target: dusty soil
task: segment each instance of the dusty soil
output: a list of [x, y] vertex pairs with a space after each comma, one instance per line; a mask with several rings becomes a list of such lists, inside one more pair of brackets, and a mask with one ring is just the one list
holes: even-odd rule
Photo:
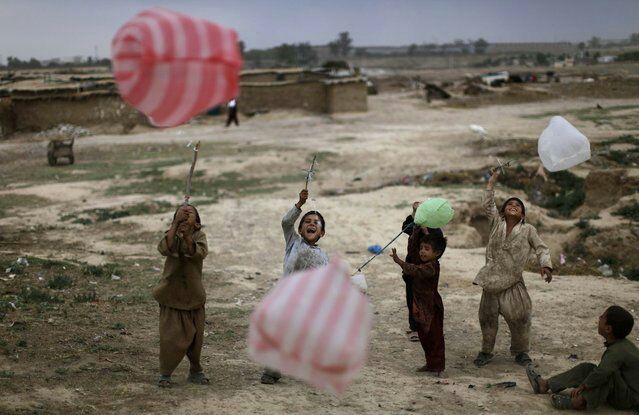
[[[526, 153], [553, 114], [563, 114], [596, 144], [639, 133], [639, 126], [627, 120], [639, 114], [639, 99], [566, 98], [513, 105], [494, 105], [468, 109], [431, 107], [410, 92], [369, 97], [369, 113], [329, 116], [277, 112], [241, 120], [241, 128], [223, 129], [221, 119], [203, 120], [171, 130], [134, 130], [134, 134], [93, 136], [76, 139], [76, 165], [52, 168], [46, 165], [46, 141], [26, 135], [1, 143], [0, 224], [0, 413], [153, 413], [200, 414], [299, 413], [319, 414], [494, 413], [549, 413], [552, 409], [547, 397], [532, 395], [523, 370], [508, 356], [509, 334], [505, 323], [499, 335], [494, 363], [478, 370], [471, 363], [481, 344], [477, 313], [481, 291], [470, 283], [484, 260], [484, 223], [476, 213], [484, 184], [482, 174], [500, 151], [519, 153], [518, 162], [527, 169], [538, 161]], [[259, 384], [260, 366], [248, 360], [245, 341], [250, 311], [280, 276], [283, 244], [279, 222], [303, 185], [303, 171], [314, 154], [319, 156], [319, 168], [309, 205], [325, 213], [328, 234], [320, 243], [330, 254], [343, 256], [354, 269], [368, 257], [367, 246], [388, 241], [397, 233], [413, 201], [436, 195], [450, 199], [457, 211], [456, 220], [444, 229], [451, 245], [442, 260], [441, 290], [446, 310], [447, 371], [440, 380], [413, 372], [424, 362], [420, 344], [407, 341], [404, 287], [397, 268], [387, 256], [376, 259], [366, 270], [375, 319], [367, 365], [342, 399], [333, 398], [289, 377], [272, 387]], [[149, 292], [159, 278], [162, 260], [154, 248], [180, 199], [190, 157], [186, 142], [203, 141], [194, 191], [211, 250], [204, 267], [207, 321], [203, 358], [212, 385], [204, 387], [185, 383], [187, 365], [183, 363], [175, 373], [176, 387], [167, 391], [157, 389], [158, 309]], [[534, 307], [531, 355], [542, 374], [551, 374], [584, 361], [597, 362], [604, 348], [596, 330], [597, 317], [608, 305], [619, 304], [639, 315], [639, 282], [620, 277], [619, 264], [613, 264], [613, 277], [603, 277], [588, 263], [585, 275], [570, 275], [559, 265], [554, 282], [546, 285], [534, 271], [525, 275]], [[579, 239], [578, 217], [556, 215], [552, 211], [529, 203], [529, 215], [551, 247], [556, 264], [565, 243]], [[637, 222], [612, 213], [637, 201], [636, 192], [629, 192], [587, 219], [592, 229], [625, 229], [627, 255], [636, 255]], [[402, 178], [458, 174], [477, 175], [454, 184], [409, 180], [403, 185]], [[611, 110], [605, 123], [587, 116], [597, 103]], [[469, 123], [483, 125], [490, 133], [484, 144], [470, 132]], [[638, 177], [635, 159], [623, 159], [628, 164], [614, 164], [629, 177]], [[573, 170], [582, 179], [600, 166], [593, 161]], [[513, 193], [528, 201], [525, 191], [499, 186], [499, 200]], [[514, 380], [518, 386], [504, 390], [487, 385]], [[596, 234], [581, 235], [586, 250]], [[394, 243], [400, 252], [405, 252], [406, 237]], [[14, 264], [18, 257], [27, 257], [28, 266]], [[639, 341], [639, 328], [630, 337]]]

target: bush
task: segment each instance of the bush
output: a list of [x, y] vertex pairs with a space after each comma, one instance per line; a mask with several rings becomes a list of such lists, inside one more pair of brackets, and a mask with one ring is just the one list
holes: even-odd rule
[[48, 283], [48, 287], [52, 289], [61, 290], [70, 287], [73, 283], [73, 279], [68, 276], [64, 275], [55, 275]]
[[639, 203], [634, 202], [633, 204], [625, 206], [612, 213], [618, 216], [622, 216], [633, 221], [639, 221]]
[[19, 295], [24, 303], [32, 303], [36, 304], [43, 303], [60, 303], [64, 301], [56, 296], [52, 295], [45, 291], [35, 288], [27, 287], [22, 289]]

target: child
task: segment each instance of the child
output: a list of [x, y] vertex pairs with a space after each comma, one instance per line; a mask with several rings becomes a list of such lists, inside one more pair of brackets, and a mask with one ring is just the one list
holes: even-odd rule
[[[598, 332], [605, 340], [606, 349], [598, 366], [591, 363], [582, 363], [564, 373], [545, 379], [536, 373], [532, 365], [528, 366], [526, 372], [534, 393], [539, 394], [544, 394], [551, 390], [551, 404], [558, 409], [594, 409], [606, 402], [616, 409], [639, 409], [639, 348], [626, 338], [631, 331], [634, 323], [633, 316], [624, 308], [617, 306], [611, 306], [599, 317]], [[568, 388], [574, 388], [569, 396], [558, 393]]]
[[170, 228], [159, 243], [158, 249], [161, 254], [166, 257], [162, 279], [152, 294], [160, 306], [160, 375], [158, 387], [172, 387], [171, 374], [186, 355], [190, 362], [190, 373], [187, 381], [198, 384], [208, 384], [210, 380], [203, 374], [200, 358], [204, 335], [205, 307], [206, 296], [202, 281], [202, 265], [208, 251], [206, 235], [200, 230], [201, 226], [200, 218], [196, 208], [190, 205], [184, 205], [177, 209]]
[[440, 266], [438, 261], [446, 249], [446, 238], [429, 234], [420, 239], [419, 232], [414, 232], [409, 239], [409, 249], [415, 249], [415, 246], [419, 246], [419, 257], [417, 265], [400, 260], [394, 247], [391, 254], [394, 261], [402, 268], [403, 274], [412, 280], [412, 317], [415, 322], [419, 339], [426, 355], [426, 365], [416, 370], [420, 372], [435, 372], [438, 376], [445, 370], [445, 345], [443, 331], [443, 323], [444, 309], [441, 297], [437, 290]]
[[[308, 197], [308, 190], [304, 189], [299, 194], [299, 200], [284, 216], [281, 222], [285, 240], [285, 250], [283, 272], [284, 277], [295, 272], [327, 265], [329, 260], [327, 255], [316, 243], [325, 235], [326, 225], [323, 217], [318, 211], [310, 211], [304, 214], [298, 226], [298, 233], [295, 232], [295, 222], [301, 213], [301, 208], [305, 203]], [[275, 384], [282, 375], [277, 371], [266, 368], [261, 378], [261, 383], [268, 384]]]
[[[417, 231], [419, 239], [427, 235], [431, 234], [436, 236], [443, 237], [442, 231], [438, 228], [431, 228], [416, 226], [414, 226], [414, 218], [416, 211], [420, 204], [420, 202], [414, 202], [412, 206], [413, 210], [411, 215], [407, 216], [402, 225], [402, 231], [410, 236]], [[411, 341], [419, 341], [417, 330], [417, 326], [412, 316], [412, 303], [413, 299], [412, 288], [412, 279], [408, 276], [403, 274], [402, 277], [406, 286], [406, 299], [408, 314], [409, 329], [407, 333]], [[419, 263], [419, 244], [414, 244], [415, 248], [414, 250], [408, 249], [405, 261], [410, 264], [415, 264]]]
[[531, 250], [535, 252], [541, 268], [541, 275], [549, 283], [552, 279], [552, 266], [549, 249], [539, 237], [535, 227], [525, 222], [525, 207], [522, 201], [515, 197], [511, 197], [502, 206], [498, 212], [494, 200], [494, 185], [499, 175], [498, 169], [492, 169], [485, 193], [483, 205], [491, 224], [490, 234], [486, 252], [486, 263], [477, 274], [473, 284], [479, 285], [483, 288], [479, 309], [479, 320], [483, 338], [481, 350], [473, 363], [478, 367], [484, 366], [492, 360], [498, 325], [498, 320], [500, 313], [508, 324], [511, 334], [511, 352], [515, 357], [515, 361], [524, 366], [532, 361], [528, 355], [532, 305], [524, 283], [522, 274]]

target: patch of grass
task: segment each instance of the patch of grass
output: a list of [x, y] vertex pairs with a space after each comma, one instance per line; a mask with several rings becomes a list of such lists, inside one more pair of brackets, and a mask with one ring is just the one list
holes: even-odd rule
[[633, 221], [639, 221], [639, 203], [635, 202], [633, 204], [624, 206], [612, 213], [613, 215], [622, 216]]
[[62, 376], [67, 375], [69, 371], [68, 368], [60, 367], [55, 369], [55, 373]]
[[116, 352], [120, 350], [120, 348], [119, 347], [108, 344], [98, 344], [91, 347], [90, 351], [94, 353], [101, 352]]
[[[34, 208], [46, 206], [51, 203], [48, 199], [33, 195], [13, 194], [4, 194], [0, 199], [0, 216], [5, 217], [13, 216], [13, 212], [20, 207], [27, 206], [30, 208]], [[4, 176], [3, 181], [4, 183]]]
[[52, 295], [45, 291], [37, 288], [31, 287], [23, 287], [19, 295], [23, 302], [26, 303], [38, 304], [41, 303], [62, 303], [63, 299], [59, 298], [58, 296]]
[[639, 146], [639, 138], [637, 138], [632, 135], [624, 135], [617, 137], [617, 138], [606, 141], [607, 144], [632, 144], [636, 146]]
[[132, 304], [143, 304], [151, 301], [151, 297], [150, 293], [142, 291], [133, 292], [124, 294], [120, 294], [114, 295], [109, 298], [109, 301], [115, 303], [122, 303], [131, 305]]
[[351, 142], [357, 140], [357, 138], [352, 136], [345, 136], [343, 137], [339, 137], [335, 140], [338, 142]]
[[73, 286], [73, 279], [67, 275], [63, 275], [59, 274], [54, 276], [48, 283], [49, 288], [57, 290], [61, 290]]
[[396, 209], [402, 209], [400, 210], [406, 209], [410, 207], [411, 207], [411, 203], [410, 203], [407, 201], [403, 201], [393, 206]]
[[93, 302], [97, 301], [97, 293], [94, 291], [88, 291], [74, 295], [74, 302], [79, 303], [86, 303]]
[[109, 277], [114, 274], [121, 275], [120, 271], [117, 264], [108, 263], [101, 265], [86, 265], [82, 267], [82, 271], [84, 275], [96, 277]]
[[583, 204], [585, 197], [584, 182], [585, 180], [567, 171], [561, 171], [550, 173], [549, 177], [557, 184], [559, 191], [545, 202], [542, 207], [555, 210], [562, 216], [566, 217], [570, 215], [575, 209]]
[[121, 330], [125, 329], [125, 327], [124, 323], [118, 322], [111, 327], [111, 328], [115, 330]]
[[0, 378], [11, 378], [14, 376], [14, 372], [13, 371], [3, 370], [1, 371], [0, 372]]

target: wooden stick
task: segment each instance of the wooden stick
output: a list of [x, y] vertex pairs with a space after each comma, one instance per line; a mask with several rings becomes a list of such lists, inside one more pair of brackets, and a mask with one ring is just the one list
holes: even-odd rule
[[194, 152], [193, 159], [187, 179], [186, 190], [184, 201], [184, 205], [188, 205], [191, 194], [191, 183], [198, 155], [200, 145], [200, 141], [198, 141], [193, 149]]
[[316, 156], [315, 154], [310, 167], [308, 171], [307, 169], [307, 173], [305, 185], [305, 189], [309, 188], [308, 187], [308, 184], [311, 177], [314, 172], [314, 167], [316, 160]]

